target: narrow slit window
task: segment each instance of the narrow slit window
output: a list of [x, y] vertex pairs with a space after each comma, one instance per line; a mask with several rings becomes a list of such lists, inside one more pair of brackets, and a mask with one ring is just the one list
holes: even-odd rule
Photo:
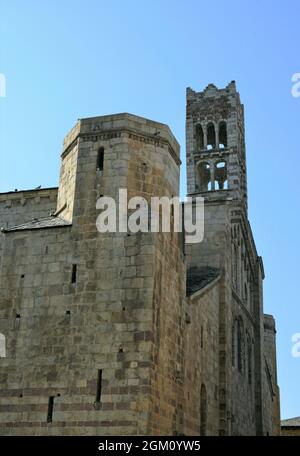
[[235, 367], [236, 363], [236, 321], [235, 321], [232, 326], [232, 339], [231, 343], [232, 347], [231, 346], [232, 352], [232, 367]]
[[1, 357], [5, 358], [6, 356], [6, 340], [4, 335], [0, 333], [0, 359]]
[[244, 285], [244, 297], [246, 305], [248, 305], [248, 290], [246, 282]]
[[103, 171], [104, 163], [104, 148], [102, 147], [100, 147], [98, 151], [97, 158], [97, 170], [102, 171]]
[[100, 369], [98, 370], [97, 383], [96, 398], [95, 402], [99, 404], [101, 400], [102, 381], [102, 369]]
[[251, 386], [252, 380], [252, 352], [251, 341], [249, 338], [248, 343], [248, 382]]
[[53, 421], [53, 416], [54, 400], [54, 396], [50, 396], [48, 402], [48, 409], [47, 418], [47, 422], [50, 423]]
[[15, 319], [15, 329], [19, 329], [20, 327], [20, 323], [21, 315], [17, 313]]
[[237, 362], [238, 370], [243, 373], [244, 361], [244, 338], [243, 329], [244, 327], [241, 319], [238, 320], [237, 340]]
[[72, 268], [71, 283], [76, 283], [77, 277], [77, 266], [78, 265], [74, 264], [73, 263]]
[[201, 385], [200, 396], [200, 435], [205, 436], [206, 434], [207, 414], [207, 395], [206, 388], [204, 384]]

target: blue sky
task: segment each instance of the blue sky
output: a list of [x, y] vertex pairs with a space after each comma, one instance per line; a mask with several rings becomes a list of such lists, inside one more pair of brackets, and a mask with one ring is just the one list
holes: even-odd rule
[[292, 335], [300, 332], [299, 294], [298, 290], [299, 258], [299, 127], [300, 99], [291, 96], [291, 76], [300, 71], [299, 46], [300, 3], [296, 1], [277, 2], [268, 0], [253, 1], [138, 0], [47, 0], [0, 0], [0, 73], [6, 74], [7, 96], [0, 99], [0, 192], [44, 186], [57, 186], [62, 138], [79, 118], [125, 111], [168, 123], [180, 143], [183, 161], [180, 194], [185, 195], [185, 90], [187, 86], [201, 91], [210, 81], [222, 88], [234, 78], [245, 108], [249, 203], [249, 213], [259, 253], [263, 256], [266, 271], [265, 288], [265, 312], [274, 314], [277, 322], [279, 382], [281, 390], [281, 408], [283, 418], [300, 415], [299, 373], [300, 359], [291, 357]]

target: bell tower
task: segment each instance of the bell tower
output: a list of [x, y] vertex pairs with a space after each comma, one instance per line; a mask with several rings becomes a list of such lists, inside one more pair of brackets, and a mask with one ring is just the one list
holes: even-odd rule
[[187, 177], [188, 195], [203, 195], [207, 200], [218, 200], [231, 199], [244, 203], [244, 207], [247, 211], [247, 189], [244, 120], [244, 111], [239, 94], [236, 89], [235, 81], [231, 81], [223, 90], [210, 83], [202, 92], [196, 92], [190, 88], [187, 89], [186, 132]]

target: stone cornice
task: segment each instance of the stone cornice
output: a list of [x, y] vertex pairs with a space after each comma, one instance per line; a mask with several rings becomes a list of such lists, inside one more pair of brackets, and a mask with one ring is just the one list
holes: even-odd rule
[[71, 150], [78, 144], [78, 140], [96, 142], [102, 140], [108, 140], [121, 137], [122, 133], [127, 134], [129, 139], [137, 140], [144, 143], [153, 145], [157, 147], [167, 148], [170, 154], [177, 165], [181, 165], [181, 160], [177, 155], [171, 145], [169, 141], [164, 138], [158, 138], [157, 136], [140, 132], [140, 131], [128, 128], [119, 128], [121, 129], [104, 130], [106, 131], [95, 133], [96, 132], [84, 133], [79, 133], [74, 139], [63, 151], [61, 155], [62, 158], [66, 157]]
[[0, 201], [13, 200], [19, 200], [23, 198], [48, 197], [51, 194], [56, 194], [58, 190], [58, 187], [49, 187], [51, 188], [31, 189], [27, 190], [13, 191], [4, 193], [0, 193]]

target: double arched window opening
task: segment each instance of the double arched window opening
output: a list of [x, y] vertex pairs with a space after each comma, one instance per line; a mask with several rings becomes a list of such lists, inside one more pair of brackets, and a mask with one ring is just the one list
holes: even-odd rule
[[223, 160], [219, 161], [210, 163], [205, 161], [198, 164], [198, 175], [199, 189], [200, 191], [223, 190], [227, 190], [228, 188], [227, 167], [227, 163]]

